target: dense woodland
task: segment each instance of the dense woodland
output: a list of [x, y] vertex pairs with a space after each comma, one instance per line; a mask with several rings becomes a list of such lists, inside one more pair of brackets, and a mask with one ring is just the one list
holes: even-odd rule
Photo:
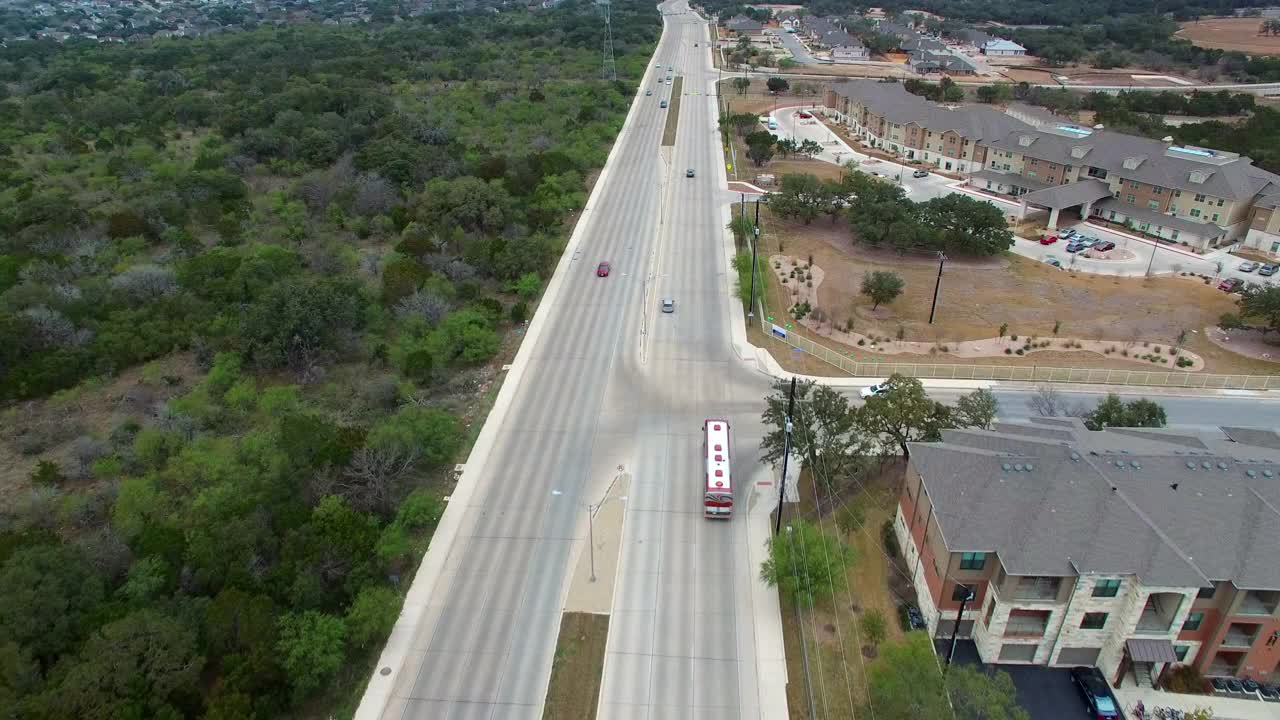
[[[599, 81], [602, 25], [592, 5], [570, 1], [547, 11], [437, 15], [384, 27], [340, 28], [306, 25], [120, 46], [26, 42], [0, 50], [0, 459], [6, 459], [0, 501], [0, 718], [267, 718], [348, 716], [442, 508], [443, 475], [468, 445], [466, 421], [479, 418], [487, 363], [508, 352], [563, 247], [567, 227], [620, 126], [661, 26], [652, 4], [615, 2], [612, 13], [619, 82]], [[115, 424], [94, 433], [91, 401], [123, 376], [135, 377], [109, 415]], [[16, 479], [9, 470], [23, 463], [33, 471]]]

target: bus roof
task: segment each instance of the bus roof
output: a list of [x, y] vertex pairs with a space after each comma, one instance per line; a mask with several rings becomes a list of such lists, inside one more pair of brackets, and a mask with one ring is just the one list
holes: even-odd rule
[[729, 457], [730, 448], [729, 425], [727, 421], [720, 419], [708, 419], [705, 424], [706, 432], [706, 475], [707, 491], [732, 492]]

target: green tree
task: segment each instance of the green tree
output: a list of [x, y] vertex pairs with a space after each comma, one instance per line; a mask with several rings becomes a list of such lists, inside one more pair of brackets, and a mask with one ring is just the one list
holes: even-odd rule
[[1251, 285], [1245, 291], [1239, 301], [1240, 315], [1261, 320], [1265, 331], [1280, 330], [1280, 287], [1275, 286], [1261, 287]]
[[761, 578], [772, 587], [776, 587], [798, 604], [810, 606], [819, 600], [829, 599], [837, 585], [844, 585], [844, 570], [857, 560], [854, 550], [833, 536], [823, 532], [819, 527], [803, 520], [793, 520], [783, 533], [769, 538], [769, 555], [761, 568]]
[[1001, 209], [987, 202], [958, 193], [934, 198], [918, 205], [919, 216], [922, 222], [938, 233], [939, 249], [949, 252], [983, 256], [998, 254], [1012, 247], [1014, 240]]
[[959, 102], [965, 100], [965, 92], [960, 86], [952, 84], [943, 89], [942, 99], [947, 102]]
[[41, 544], [15, 550], [0, 567], [0, 637], [19, 642], [48, 665], [80, 638], [91, 613], [96, 610], [104, 595], [103, 581], [79, 553], [67, 546]]
[[786, 79], [779, 77], [771, 77], [767, 79], [766, 85], [769, 91], [774, 94], [785, 92], [790, 88], [790, 84]]
[[814, 174], [796, 174], [783, 175], [778, 192], [770, 197], [769, 204], [771, 211], [783, 217], [801, 219], [806, 225], [825, 211], [829, 198], [826, 185]]
[[860, 622], [866, 643], [875, 650], [887, 637], [887, 622], [883, 612], [878, 608], [872, 608], [863, 612]]
[[68, 715], [84, 717], [178, 717], [177, 708], [199, 694], [199, 675], [205, 662], [198, 652], [196, 633], [180, 620], [149, 609], [138, 611], [106, 625], [89, 639], [58, 688], [58, 705]]
[[443, 231], [457, 226], [468, 232], [495, 233], [505, 228], [512, 211], [512, 201], [503, 184], [497, 181], [485, 181], [477, 177], [466, 176], [454, 179], [435, 178], [428, 182], [425, 189], [414, 205], [417, 219], [432, 228]]
[[444, 410], [413, 405], [402, 408], [393, 415], [372, 428], [367, 439], [368, 446], [414, 455], [423, 466], [430, 468], [439, 468], [452, 461], [462, 444], [462, 428], [456, 417]]
[[883, 646], [878, 657], [868, 668], [868, 689], [876, 710], [877, 717], [883, 720], [918, 720], [922, 718], [946, 718], [951, 716], [951, 708], [944, 690], [943, 679], [928, 633], [911, 631], [901, 640]]
[[948, 406], [928, 398], [919, 379], [893, 374], [886, 382], [892, 387], [889, 392], [867, 398], [865, 404], [855, 412], [857, 427], [868, 436], [879, 438], [883, 448], [895, 447], [904, 457], [909, 455], [908, 443], [920, 441], [936, 441], [940, 439], [940, 430], [956, 426], [953, 414]]
[[890, 271], [877, 271], [864, 275], [860, 293], [867, 296], [873, 301], [873, 310], [877, 309], [880, 304], [891, 302], [901, 294], [905, 286], [903, 279], [895, 273]]
[[961, 396], [957, 401], [954, 414], [955, 420], [958, 426], [990, 430], [998, 411], [998, 400], [990, 390], [984, 389], [979, 389]]
[[[828, 490], [837, 489], [858, 478], [866, 471], [870, 445], [857, 424], [856, 417], [847, 397], [833, 388], [810, 381], [801, 381], [796, 384], [796, 401], [792, 417], [791, 452], [802, 459], [806, 467], [829, 484]], [[786, 440], [785, 426], [790, 383], [782, 380], [775, 382], [773, 393], [766, 397], [766, 408], [761, 419], [768, 431], [761, 442], [762, 461], [776, 465], [781, 461]]]
[[946, 675], [946, 688], [955, 710], [956, 720], [1030, 720], [1030, 714], [1018, 702], [1016, 689], [1008, 673], [1001, 671], [988, 672], [971, 665], [954, 664]]
[[344, 661], [347, 630], [345, 622], [340, 618], [314, 611], [286, 614], [280, 620], [280, 629], [277, 647], [296, 700], [301, 700], [328, 681], [341, 667]]
[[1165, 426], [1167, 422], [1166, 414], [1162, 406], [1150, 400], [1144, 398], [1128, 402], [1123, 401], [1117, 394], [1108, 394], [1106, 398], [1100, 401], [1097, 407], [1082, 418], [1090, 430], [1100, 430], [1111, 427], [1160, 428]]
[[758, 130], [747, 135], [745, 141], [748, 147], [747, 155], [758, 167], [763, 165], [773, 158], [775, 151], [776, 136], [766, 131]]
[[350, 642], [354, 647], [365, 648], [379, 645], [385, 641], [395, 623], [400, 611], [402, 599], [394, 590], [384, 586], [369, 586], [362, 589], [352, 603], [346, 614], [346, 624], [348, 629]]
[[838, 510], [836, 514], [836, 522], [839, 529], [847, 535], [857, 531], [864, 527], [866, 520], [865, 507], [855, 499], [850, 501]]
[[736, 89], [739, 95], [743, 95], [751, 85], [751, 79], [747, 77], [743, 77], [739, 76], [734, 78], [732, 83], [734, 88]]

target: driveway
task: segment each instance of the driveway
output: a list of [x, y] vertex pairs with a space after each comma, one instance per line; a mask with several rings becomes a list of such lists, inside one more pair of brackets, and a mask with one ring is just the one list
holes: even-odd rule
[[[1010, 675], [1016, 688], [1019, 704], [1027, 710], [1032, 720], [1073, 720], [1087, 716], [1087, 709], [1071, 682], [1068, 671], [1064, 669], [1025, 665], [999, 665], [993, 667]], [[953, 663], [983, 666], [972, 641], [960, 640], [957, 645]], [[945, 660], [949, 644], [946, 640], [935, 640], [935, 645], [941, 657]]]
[[818, 60], [812, 56], [799, 39], [794, 33], [789, 33], [782, 30], [775, 30], [772, 34], [779, 38], [780, 42], [790, 53], [795, 62], [799, 64], [817, 64]]

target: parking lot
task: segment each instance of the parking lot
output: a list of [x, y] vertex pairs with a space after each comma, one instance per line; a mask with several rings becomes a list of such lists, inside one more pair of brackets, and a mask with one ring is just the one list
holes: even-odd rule
[[[1071, 682], [1068, 670], [1041, 666], [1021, 665], [1000, 665], [995, 667], [1009, 674], [1016, 688], [1019, 702], [1028, 712], [1032, 720], [1077, 720], [1088, 716], [1087, 709], [1078, 692]], [[958, 644], [953, 662], [983, 666], [973, 641], [960, 640]], [[950, 644], [944, 640], [936, 640], [935, 645], [944, 661]]]

